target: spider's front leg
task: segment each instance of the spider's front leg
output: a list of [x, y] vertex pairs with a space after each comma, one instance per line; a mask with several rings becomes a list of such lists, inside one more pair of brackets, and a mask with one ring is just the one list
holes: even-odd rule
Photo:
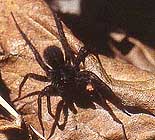
[[[39, 94], [37, 104], [38, 102], [38, 115], [39, 123], [40, 123], [43, 134], [43, 137], [45, 135], [44, 130], [43, 122], [42, 121], [42, 98], [43, 96], [47, 96], [47, 103], [48, 113], [54, 118], [55, 118], [55, 114], [54, 116], [51, 111], [51, 107], [49, 107], [48, 106], [50, 102], [49, 100], [51, 99], [49, 97], [53, 95], [54, 97], [54, 92], [53, 87], [54, 86], [50, 85], [46, 87], [41, 91], [40, 92]], [[51, 106], [51, 104], [49, 105]]]
[[[122, 123], [122, 121], [119, 120], [119, 118], [117, 118], [117, 116], [113, 113], [113, 110], [110, 108], [110, 106], [106, 103], [106, 100], [104, 100], [104, 102], [102, 102], [102, 104], [105, 110], [107, 110], [111, 117], [113, 118], [114, 121], [121, 125], [123, 131], [124, 138], [125, 140], [128, 140], [127, 135], [126, 135], [126, 131], [125, 130], [124, 124]], [[103, 100], [102, 100], [103, 101]]]
[[[44, 128], [42, 120], [42, 97], [45, 96], [47, 97], [47, 106], [48, 112], [54, 120], [53, 126], [52, 127], [51, 132], [49, 136], [49, 138], [53, 135], [56, 127], [57, 125], [59, 129], [63, 130], [66, 124], [68, 117], [68, 107], [64, 100], [61, 100], [58, 104], [56, 109], [56, 113], [54, 114], [52, 113], [51, 108], [51, 104], [50, 97], [53, 96], [58, 96], [57, 92], [55, 92], [55, 87], [52, 85], [50, 85], [46, 87], [41, 91], [40, 92], [38, 98], [38, 116], [39, 122], [41, 126], [41, 128], [43, 132], [43, 136], [45, 135], [44, 132]], [[60, 125], [59, 123], [60, 115], [62, 110], [63, 110], [64, 118], [64, 122]]]
[[[55, 123], [58, 127], [59, 129], [63, 130], [67, 122], [68, 118], [68, 106], [63, 100], [59, 102], [56, 110], [56, 115], [53, 115], [52, 111], [51, 110], [51, 104], [50, 95], [49, 94], [45, 96], [47, 96], [47, 104], [48, 112], [51, 116], [51, 118], [52, 116], [54, 120], [55, 118]], [[64, 120], [63, 124], [60, 125], [58, 122], [59, 120], [57, 116], [59, 116], [61, 112], [61, 111], [63, 109], [63, 112], [64, 116]], [[59, 105], [59, 104], [63, 104], [63, 105]], [[63, 106], [63, 108], [60, 108], [62, 107], [60, 106]], [[62, 102], [64, 103], [61, 103]]]
[[87, 84], [91, 84], [93, 88], [92, 87], [93, 91], [91, 95], [91, 97], [92, 101], [98, 104], [108, 111], [109, 115], [110, 114], [114, 121], [115, 121], [120, 124], [121, 124], [122, 127], [125, 140], [127, 140], [127, 138], [124, 126], [123, 124], [117, 117], [113, 112], [113, 111], [106, 102], [106, 100], [110, 101], [113, 104], [119, 109], [128, 115], [129, 115], [126, 111], [124, 107], [124, 106], [121, 101], [112, 91], [109, 86], [104, 83], [99, 77], [92, 72], [88, 71], [80, 71], [78, 75], [79, 78], [76, 79], [81, 79], [77, 82], [80, 83], [82, 87], [83, 85], [87, 86]]
[[[60, 130], [64, 130], [65, 127], [68, 119], [68, 107], [64, 100], [61, 100], [58, 104], [56, 110], [55, 116], [55, 120], [51, 129], [50, 135], [49, 135], [48, 139], [54, 134], [56, 127], [57, 126]], [[64, 117], [64, 121], [61, 125], [59, 124], [60, 116], [62, 111], [63, 111]]]
[[78, 75], [78, 76], [80, 80], [78, 83], [86, 83], [87, 85], [88, 81], [93, 87], [94, 92], [93, 93], [98, 96], [101, 102], [102, 102], [102, 99], [105, 99], [109, 101], [113, 104], [119, 109], [123, 112], [127, 114], [128, 116], [129, 114], [128, 115], [127, 111], [120, 98], [115, 95], [109, 86], [100, 79], [97, 75], [90, 71], [80, 71]]

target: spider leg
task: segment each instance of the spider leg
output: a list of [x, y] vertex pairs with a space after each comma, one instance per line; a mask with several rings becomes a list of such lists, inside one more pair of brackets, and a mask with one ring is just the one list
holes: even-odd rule
[[49, 82], [49, 79], [45, 76], [40, 75], [32, 73], [30, 73], [26, 74], [26, 75], [21, 83], [19, 87], [19, 94], [16, 100], [20, 98], [21, 96], [21, 92], [22, 88], [27, 80], [28, 78], [32, 78], [36, 80], [45, 82]]
[[[58, 121], [57, 120], [57, 125], [59, 129], [63, 130], [67, 122], [68, 116], [68, 107], [66, 103], [63, 107], [64, 120], [63, 124], [60, 125]], [[47, 104], [48, 112], [51, 116], [54, 120], [55, 119], [55, 115], [53, 114], [51, 110], [51, 105], [50, 96], [48, 93], [47, 98]]]
[[55, 115], [53, 114], [51, 110], [51, 106], [50, 95], [47, 95], [47, 106], [48, 112], [51, 116], [54, 120], [55, 119]]
[[[85, 47], [81, 47], [77, 55], [75, 62], [75, 66], [78, 68], [81, 62], [84, 62], [85, 58], [87, 57], [90, 52], [87, 46], [85, 49]], [[112, 83], [112, 81], [110, 77], [108, 75], [103, 67], [99, 57], [98, 55], [93, 53], [96, 57], [100, 66], [100, 68], [102, 72], [103, 75], [108, 83]]]
[[[123, 124], [116, 116], [113, 112], [111, 108], [107, 105], [106, 100], [109, 100], [112, 104], [113, 102], [115, 106], [120, 109], [124, 111], [122, 112], [125, 112], [123, 107], [125, 107], [122, 104], [117, 106], [117, 103], [119, 102], [115, 103], [113, 100], [117, 99], [117, 102], [118, 100], [118, 96], [116, 99], [116, 96], [112, 91], [109, 86], [104, 83], [97, 75], [92, 72], [88, 71], [80, 71], [79, 73], [78, 77], [82, 77], [79, 82], [84, 83], [81, 81], [85, 81], [83, 82], [87, 83], [87, 81], [91, 82], [93, 86], [94, 84], [94, 90], [95, 92], [91, 95], [93, 95], [92, 99], [97, 103], [102, 106], [108, 111], [111, 116], [112, 116], [113, 120], [122, 125], [122, 127], [125, 139], [127, 140], [127, 135], [126, 137], [125, 129]], [[96, 94], [97, 94], [100, 100], [99, 102], [96, 98], [95, 99]], [[101, 93], [105, 92], [104, 93], [104, 94]], [[112, 98], [115, 97], [114, 99]]]
[[64, 101], [62, 99], [58, 104], [56, 109], [55, 120], [51, 129], [50, 135], [49, 135], [48, 139], [54, 134], [56, 127], [58, 124], [59, 118], [60, 120], [60, 115], [64, 105]]
[[51, 96], [55, 96], [53, 95], [57, 96], [56, 95], [53, 89], [55, 88], [51, 85], [46, 86], [41, 92], [40, 90], [40, 95], [39, 93], [37, 104], [38, 102], [38, 116], [39, 122], [41, 126], [41, 128], [43, 132], [43, 137], [44, 135], [44, 128], [42, 120], [42, 97], [44, 96], [48, 96], [50, 93]]
[[[114, 121], [118, 123], [122, 126], [123, 134], [124, 134], [124, 138], [125, 138], [125, 140], [129, 140], [127, 139], [126, 132], [125, 132], [125, 127], [124, 127], [124, 124], [117, 118], [117, 116], [113, 113], [113, 110], [109, 107], [109, 105], [106, 103], [106, 100], [104, 100], [104, 102], [102, 102], [104, 109], [106, 109], [113, 119]], [[103, 101], [103, 100], [102, 100]]]
[[104, 82], [100, 82], [100, 79], [96, 78], [95, 80], [99, 81], [97, 82], [93, 82], [96, 83], [98, 86], [98, 88], [95, 88], [96, 92], [101, 100], [104, 98], [110, 102], [116, 107], [123, 112], [129, 116], [131, 116], [128, 112], [125, 105], [124, 106], [120, 98], [115, 95], [108, 85], [107, 86]]
[[96, 57], [99, 63], [102, 73], [105, 78], [107, 82], [111, 84], [112, 82], [112, 80], [108, 75], [103, 67], [103, 66], [98, 55], [99, 54], [95, 54]]
[[66, 103], [63, 107], [64, 120], [63, 124], [60, 125], [58, 124], [59, 129], [64, 130], [65, 127], [68, 119], [68, 105]]
[[38, 63], [46, 73], [50, 73], [48, 72], [52, 70], [45, 64], [40, 55], [36, 49], [30, 41], [27, 36], [21, 29], [18, 24], [12, 12], [11, 13], [11, 14], [15, 23], [16, 26], [18, 30], [22, 36], [23, 38], [26, 42], [30, 48], [34, 55], [36, 60]]
[[[44, 96], [48, 97], [47, 98], [47, 106], [48, 112], [51, 116], [55, 120], [52, 127], [51, 132], [49, 136], [49, 138], [53, 135], [56, 127], [57, 125], [59, 129], [63, 130], [66, 124], [68, 117], [68, 108], [67, 104], [65, 104], [64, 100], [61, 100], [58, 104], [56, 110], [56, 114], [54, 115], [51, 110], [51, 107], [50, 96], [54, 95], [52, 96], [56, 95], [53, 90], [54, 87], [52, 85], [48, 85], [50, 86], [45, 87], [40, 93], [38, 97], [38, 116], [42, 131], [43, 131], [43, 136], [45, 135], [44, 130], [44, 128], [42, 120], [42, 105], [41, 105], [42, 103], [41, 98]], [[60, 118], [60, 116], [62, 109], [64, 114], [65, 118], [64, 116], [64, 120], [63, 124], [60, 125], [58, 122]]]
[[67, 102], [68, 106], [69, 109], [75, 114], [77, 114], [77, 111], [73, 103], [71, 103]]
[[14, 103], [19, 100], [22, 100], [28, 97], [34, 96], [39, 94], [40, 92], [41, 91], [36, 91], [31, 93], [30, 93], [20, 98], [16, 98], [13, 102]]
[[102, 82], [103, 83], [99, 83], [97, 84], [101, 86], [98, 88], [96, 88], [96, 92], [101, 100], [104, 98], [110, 102], [114, 105], [116, 106], [114, 107], [116, 107], [123, 112], [129, 116], [131, 116], [128, 112], [125, 105], [124, 106], [120, 98], [117, 97], [110, 88], [110, 87], [106, 85], [106, 84]]
[[44, 130], [44, 128], [42, 120], [42, 102], [41, 98], [45, 95], [43, 92], [41, 92], [38, 97], [38, 103], [37, 101], [38, 105], [38, 116], [39, 122], [43, 133], [43, 137], [45, 135]]
[[[65, 54], [65, 60], [67, 63], [71, 63], [71, 61], [74, 62], [75, 58], [75, 57], [70, 47], [69, 46], [68, 42], [65, 35], [62, 24], [60, 17], [59, 17], [57, 12], [51, 7], [49, 7], [51, 10], [53, 14], [54, 19], [58, 30], [59, 38], [61, 44], [64, 50]], [[45, 0], [48, 5], [50, 5], [50, 2], [52, 1], [46, 0]]]
[[89, 53], [87, 49], [84, 48], [86, 47], [81, 47], [77, 55], [75, 62], [75, 66], [78, 68], [81, 62], [85, 63], [84, 62], [85, 58]]
[[62, 45], [62, 47], [63, 47], [65, 52], [65, 56], [66, 62], [71, 63], [72, 60], [74, 63], [75, 57], [70, 47], [69, 46], [69, 45], [64, 33], [62, 24], [60, 18], [57, 13], [58, 12], [56, 12], [53, 10], [52, 10], [55, 21], [58, 31], [60, 37], [60, 41]]
[[[95, 102], [104, 107], [104, 109], [106, 109], [113, 119], [114, 121], [120, 124], [121, 124], [125, 140], [128, 140], [126, 134], [125, 128], [124, 125], [117, 117], [113, 112], [113, 111], [106, 102], [107, 99], [109, 99], [107, 100], [114, 104], [117, 108], [121, 110], [128, 115], [131, 116], [131, 115], [127, 113], [124, 109], [124, 106], [120, 103], [118, 102], [118, 98], [115, 102], [115, 97], [116, 97], [115, 95], [113, 99], [113, 96], [110, 100], [109, 98], [108, 96], [105, 97], [108, 97], [108, 98], [102, 98], [104, 97], [97, 89], [96, 92], [100, 99], [100, 103], [97, 101]], [[116, 102], [120, 104], [118, 106], [116, 103]], [[108, 92], [104, 93], [105, 94]], [[111, 94], [110, 96], [112, 96]]]
[[[78, 77], [82, 77], [81, 79], [81, 81], [83, 77], [83, 81], [91, 81], [92, 85], [94, 85], [95, 90], [94, 88], [95, 91], [96, 89], [96, 92], [98, 95], [100, 99], [104, 98], [111, 102], [113, 104], [119, 109], [125, 113], [130, 116], [125, 108], [125, 107], [122, 103], [121, 99], [116, 96], [108, 85], [101, 80], [97, 75], [92, 72], [88, 71], [81, 71], [80, 70], [79, 75]], [[101, 92], [102, 90], [102, 94]]]

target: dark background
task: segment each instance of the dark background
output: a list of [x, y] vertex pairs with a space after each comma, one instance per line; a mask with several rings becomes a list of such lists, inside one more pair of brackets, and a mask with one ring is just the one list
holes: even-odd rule
[[155, 44], [155, 1], [153, 0], [98, 0], [82, 0], [81, 5], [81, 15], [79, 16], [67, 14], [63, 14], [61, 13], [62, 18], [66, 25], [73, 31], [74, 35], [84, 42], [86, 44], [97, 47], [99, 52], [101, 52], [107, 55], [110, 55], [110, 51], [109, 46], [107, 43], [109, 39], [109, 33], [112, 31], [117, 31], [121, 29], [129, 35], [138, 39], [144, 43], [154, 48]]

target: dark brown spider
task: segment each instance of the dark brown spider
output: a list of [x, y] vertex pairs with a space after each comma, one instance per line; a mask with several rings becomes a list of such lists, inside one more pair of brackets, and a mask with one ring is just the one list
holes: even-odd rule
[[[62, 52], [58, 47], [54, 46], [47, 47], [44, 52], [44, 58], [47, 64], [45, 64], [40, 55], [33, 45], [29, 40], [24, 32], [20, 28], [12, 13], [11, 13], [17, 27], [22, 36], [28, 44], [34, 55], [36, 60], [41, 67], [45, 72], [47, 76], [38, 75], [34, 73], [28, 73], [24, 78], [20, 85], [19, 94], [19, 98], [21, 95], [21, 90], [25, 83], [28, 78], [32, 78], [39, 81], [45, 82], [49, 82], [51, 83], [39, 92], [38, 101], [38, 116], [43, 132], [44, 136], [44, 129], [42, 121], [41, 97], [46, 96], [47, 98], [47, 104], [48, 112], [55, 120], [49, 138], [51, 137], [57, 125], [59, 129], [63, 130], [67, 121], [68, 115], [68, 108], [74, 113], [78, 113], [74, 106], [74, 102], [78, 107], [90, 107], [95, 108], [94, 102], [103, 107], [108, 111], [115, 121], [122, 125], [124, 135], [125, 139], [127, 139], [124, 126], [122, 122], [116, 117], [111, 108], [107, 105], [106, 100], [107, 100], [114, 104], [118, 108], [122, 110], [122, 111], [126, 113], [126, 111], [123, 106], [120, 99], [116, 97], [114, 93], [111, 90], [97, 75], [90, 71], [85, 70], [81, 71], [79, 65], [84, 59], [88, 53], [84, 48], [81, 48], [76, 58], [72, 51], [69, 47], [63, 31], [61, 22], [56, 13], [54, 11], [54, 15], [61, 41], [65, 54], [65, 59]], [[55, 115], [51, 112], [51, 108], [50, 97], [53, 96], [61, 96], [62, 100], [57, 104], [57, 110]], [[64, 123], [61, 125], [58, 123], [60, 116], [62, 109], [64, 113]]]

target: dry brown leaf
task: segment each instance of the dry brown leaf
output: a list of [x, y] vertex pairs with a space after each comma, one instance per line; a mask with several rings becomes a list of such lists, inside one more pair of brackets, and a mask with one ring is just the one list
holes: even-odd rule
[[[15, 61], [5, 61], [1, 67], [2, 78], [10, 90], [11, 90], [10, 97], [12, 101], [18, 96], [19, 86], [25, 74], [32, 72], [38, 74], [44, 75], [44, 71], [40, 67], [35, 60], [31, 51], [17, 30], [10, 14], [10, 10], [13, 12], [20, 26], [40, 53], [41, 55], [45, 48], [50, 45], [55, 45], [61, 47], [52, 14], [45, 3], [41, 0], [28, 0], [24, 1], [16, 0], [6, 0], [1, 3], [6, 6], [5, 19], [5, 23], [3, 23], [4, 29], [1, 33], [2, 37], [2, 43], [8, 52], [16, 57]], [[155, 108], [154, 101], [155, 97], [154, 92], [154, 83], [155, 75], [149, 72], [143, 71], [131, 65], [122, 63], [112, 59], [102, 56], [100, 56], [102, 64], [107, 72], [112, 78], [112, 83], [108, 84], [116, 94], [121, 98], [125, 105], [130, 105], [134, 107], [140, 107], [149, 111], [155, 114]], [[64, 130], [60, 131], [57, 127], [51, 139], [64, 140], [66, 139], [75, 140], [101, 140], [105, 139], [118, 140], [123, 139], [123, 133], [121, 125], [115, 122], [109, 114], [109, 113], [99, 106], [96, 106], [97, 109], [91, 109], [77, 108], [78, 114], [73, 114], [70, 110], [68, 121]], [[132, 140], [136, 139], [137, 140], [155, 138], [155, 118], [152, 116], [144, 113], [138, 114], [132, 114], [131, 117], [119, 110], [113, 105], [109, 103], [117, 117], [123, 122], [128, 139]], [[35, 95], [16, 102], [14, 104], [17, 110], [22, 113], [25, 121], [33, 126], [40, 133], [42, 133], [37, 114], [38, 110], [37, 99], [38, 95]], [[48, 83], [39, 82], [29, 79], [24, 86], [22, 92], [22, 96], [25, 96], [35, 91], [39, 91], [45, 87]], [[43, 109], [42, 113], [45, 130], [45, 136], [48, 137], [50, 133], [54, 121], [47, 111], [46, 102], [46, 98], [43, 98]], [[86, 68], [92, 71], [105, 81], [100, 68], [96, 59], [92, 54], [86, 58]], [[72, 35], [69, 30], [65, 28], [67, 38], [73, 50], [77, 53], [79, 48], [84, 45]], [[51, 103], [52, 111], [55, 112], [57, 104], [62, 99], [59, 97], [51, 97]], [[63, 118], [61, 113], [61, 122]], [[3, 15], [0, 16], [4, 19]]]
[[[129, 43], [132, 43], [133, 46], [127, 54], [121, 54], [123, 53], [119, 50], [118, 50], [116, 46], [111, 43], [110, 42], [111, 47], [115, 54], [115, 58], [120, 60], [131, 64], [143, 70], [145, 70], [154, 73], [155, 71], [155, 49], [148, 46], [142, 43], [142, 42], [135, 38], [131, 37], [127, 37], [126, 34], [120, 33], [111, 33], [110, 35], [112, 39], [116, 41], [117, 42], [121, 43], [125, 37], [127, 38], [126, 41], [128, 40], [129, 41], [128, 44], [129, 46]], [[124, 45], [123, 47], [124, 49], [125, 50], [127, 46]]]

